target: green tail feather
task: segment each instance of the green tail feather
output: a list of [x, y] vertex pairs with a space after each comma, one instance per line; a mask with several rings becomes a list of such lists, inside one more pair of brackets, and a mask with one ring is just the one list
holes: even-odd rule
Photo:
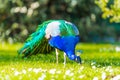
[[45, 30], [47, 26], [47, 24], [51, 22], [52, 21], [47, 21], [43, 23], [44, 24], [39, 25], [37, 30], [35, 31], [37, 32], [35, 32], [29, 36], [29, 37], [26, 41], [22, 48], [18, 51], [19, 54], [25, 57], [29, 56], [35, 54], [33, 55], [40, 53], [46, 53], [51, 51], [52, 49], [49, 45], [47, 40], [43, 37], [45, 37]]

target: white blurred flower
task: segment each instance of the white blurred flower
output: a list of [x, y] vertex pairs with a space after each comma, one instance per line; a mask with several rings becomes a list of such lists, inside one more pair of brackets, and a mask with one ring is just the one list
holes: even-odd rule
[[34, 9], [38, 8], [40, 6], [39, 2], [35, 2], [31, 4], [31, 8]]
[[101, 78], [102, 76], [102, 80], [105, 80], [106, 76], [106, 74], [107, 73], [103, 72]]
[[118, 47], [115, 48], [116, 52], [120, 52], [120, 47], [116, 46]]
[[5, 80], [10, 80], [10, 76], [8, 75], [6, 75], [5, 78]]
[[29, 8], [28, 11], [27, 16], [31, 17], [33, 13], [33, 9], [31, 8]]
[[96, 66], [92, 66], [92, 69], [96, 69]]
[[96, 62], [92, 62], [91, 64], [92, 66], [96, 64]]
[[79, 78], [81, 79], [85, 77], [85, 75], [80, 75]]
[[109, 71], [113, 68], [110, 66], [109, 66], [104, 70], [111, 72]]
[[51, 74], [55, 74], [56, 69], [50, 69], [49, 72]]
[[39, 71], [40, 70], [35, 68], [34, 67], [33, 72], [38, 73]]
[[113, 77], [112, 80], [120, 80], [120, 75], [116, 75], [118, 76]]
[[42, 72], [42, 68], [38, 68], [39, 73], [41, 70]]
[[98, 80], [98, 77], [94, 77], [93, 80]]
[[45, 80], [43, 79], [47, 76], [45, 74], [41, 74], [43, 75], [37, 79], [40, 80]]
[[81, 72], [84, 68], [84, 66], [81, 66], [79, 70], [78, 69], [78, 73], [82, 73]]
[[71, 71], [69, 70], [68, 69], [65, 73], [65, 75], [69, 75]]
[[25, 6], [21, 7], [13, 7], [11, 10], [12, 13], [19, 13], [17, 12], [23, 13], [27, 13], [27, 7]]
[[74, 74], [75, 73], [71, 72], [71, 70], [67, 70], [65, 73], [65, 75], [70, 76], [74, 76]]
[[22, 71], [23, 74], [26, 74], [26, 70], [24, 68]]
[[70, 73], [69, 76], [74, 76], [74, 73]]
[[77, 0], [72, 0], [71, 2], [71, 6], [75, 7], [73, 6], [77, 5]]
[[82, 66], [81, 65], [80, 70], [83, 70], [84, 68], [84, 66]]
[[20, 12], [23, 13], [27, 13], [27, 9], [26, 6], [22, 6], [24, 7], [21, 7]]
[[17, 71], [15, 71], [14, 75], [17, 76], [21, 73]]
[[11, 68], [11, 70], [15, 70], [15, 68]]
[[1, 73], [4, 73], [5, 71], [6, 70], [2, 70]]
[[28, 71], [32, 71], [32, 68], [28, 68]]
[[113, 71], [113, 69], [110, 69], [109, 72], [112, 73]]
[[10, 10], [12, 11], [10, 12], [17, 13], [20, 11], [20, 7], [14, 7]]

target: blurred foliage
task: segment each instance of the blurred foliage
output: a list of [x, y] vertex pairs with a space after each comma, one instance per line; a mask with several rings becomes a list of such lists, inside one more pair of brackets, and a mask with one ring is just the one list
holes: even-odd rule
[[102, 17], [105, 18], [110, 18], [110, 22], [120, 22], [120, 3], [119, 5], [120, 1], [120, 0], [96, 0], [96, 4], [99, 6], [103, 13]]
[[81, 40], [82, 41], [89, 41], [98, 42], [102, 40], [104, 40], [113, 42], [117, 39], [118, 40], [119, 31], [120, 29], [116, 29], [115, 30], [114, 25], [109, 27], [105, 24], [109, 22], [104, 22], [101, 18], [101, 13], [100, 9], [94, 2], [94, 0], [0, 0], [0, 41], [7, 41], [11, 43], [16, 42], [24, 42], [28, 35], [35, 31], [35, 28], [36, 30], [38, 24], [40, 24], [44, 21], [52, 19], [64, 19], [70, 21], [74, 23], [78, 26], [80, 32]]

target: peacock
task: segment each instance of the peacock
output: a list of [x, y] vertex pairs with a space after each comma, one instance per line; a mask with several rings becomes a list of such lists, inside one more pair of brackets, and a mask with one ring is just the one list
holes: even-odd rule
[[66, 56], [71, 60], [72, 60], [78, 63], [81, 63], [81, 58], [75, 54], [75, 48], [77, 44], [80, 40], [79, 32], [76, 26], [72, 23], [65, 20], [50, 20], [46, 21], [39, 25], [38, 26], [37, 30], [29, 36], [23, 46], [20, 50], [18, 50], [19, 55], [23, 55], [21, 56], [26, 57], [40, 53], [47, 53], [53, 50], [53, 48], [55, 48], [56, 56], [56, 61], [58, 64], [58, 50], [60, 50], [64, 52], [64, 65], [66, 62]]

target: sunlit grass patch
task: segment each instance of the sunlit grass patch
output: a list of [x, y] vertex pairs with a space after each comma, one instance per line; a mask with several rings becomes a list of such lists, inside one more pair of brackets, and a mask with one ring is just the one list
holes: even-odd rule
[[120, 56], [119, 52], [116, 51], [116, 45], [106, 44], [86, 44], [82, 43], [77, 45], [76, 49], [78, 50], [82, 50], [83, 54], [82, 52], [80, 55], [82, 59], [82, 65], [78, 65], [78, 64], [72, 61], [67, 58], [67, 63], [65, 66], [63, 63], [63, 54], [64, 53], [60, 52], [59, 59], [59, 64], [56, 64], [55, 52], [54, 51], [49, 54], [43, 55], [45, 54], [40, 54], [36, 56], [31, 56], [33, 57], [23, 59], [18, 57], [17, 56], [17, 50], [23, 45], [21, 44], [9, 44], [5, 43], [0, 45], [0, 80], [40, 80], [113, 80], [120, 79]]
[[27, 79], [44, 80], [54, 79], [57, 80], [62, 80], [66, 79], [71, 80], [71, 79], [80, 80], [86, 79], [88, 80], [92, 80], [96, 77], [101, 80], [103, 79], [101, 78], [107, 79], [111, 79], [120, 74], [119, 67], [116, 67], [108, 66], [100, 68], [93, 66], [80, 65], [74, 64], [73, 65], [68, 63], [65, 67], [61, 63], [58, 65], [57, 65], [53, 63], [48, 64], [44, 63], [40, 64], [40, 62], [36, 67], [36, 65], [34, 66], [22, 63], [23, 64], [19, 64], [18, 68], [17, 66], [12, 67], [8, 66], [4, 67], [4, 69], [1, 69], [0, 67], [1, 72], [0, 73], [0, 77], [1, 75], [0, 79], [6, 79], [6, 78], [14, 80], [22, 79], [26, 80]]
[[11, 51], [15, 51], [19, 49], [19, 48], [23, 45], [19, 43], [13, 44], [9, 44], [4, 42], [0, 44], [0, 50]]

